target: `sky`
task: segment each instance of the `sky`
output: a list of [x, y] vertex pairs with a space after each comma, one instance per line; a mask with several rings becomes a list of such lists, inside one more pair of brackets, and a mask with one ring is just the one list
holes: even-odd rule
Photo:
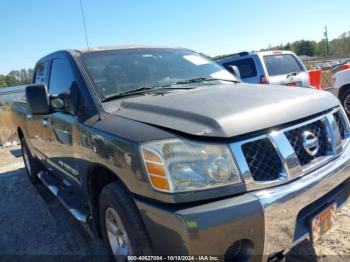
[[[350, 0], [197, 0], [82, 0], [85, 16], [89, 43], [89, 47], [132, 44], [171, 46], [186, 47], [212, 56], [236, 52], [255, 50], [302, 39], [319, 41], [323, 38], [324, 26], [327, 25], [330, 39], [336, 38], [344, 32], [350, 31]], [[5, 74], [14, 69], [33, 67], [36, 61], [47, 54], [57, 50], [71, 48], [86, 48], [86, 42], [79, 0], [0, 0], [0, 74]]]

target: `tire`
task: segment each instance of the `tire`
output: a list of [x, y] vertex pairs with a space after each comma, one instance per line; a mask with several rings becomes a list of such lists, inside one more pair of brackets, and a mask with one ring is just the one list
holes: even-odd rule
[[345, 90], [340, 99], [340, 101], [349, 119], [350, 117], [350, 89], [346, 89], [348, 90]]
[[[103, 237], [103, 238], [110, 247], [111, 254], [115, 259], [117, 261], [126, 261], [127, 255], [151, 255], [152, 253], [151, 245], [145, 228], [143, 222], [135, 205], [128, 193], [120, 183], [116, 181], [105, 186], [100, 195], [99, 200], [99, 215], [100, 225]], [[117, 250], [117, 235], [119, 238], [120, 246], [126, 245], [127, 249], [123, 248]], [[117, 232], [119, 229], [119, 234], [113, 234], [116, 230], [116, 228], [110, 226], [111, 222], [117, 227]], [[107, 230], [107, 223], [109, 223], [109, 230]]]
[[41, 166], [38, 160], [32, 156], [32, 155], [24, 138], [22, 138], [21, 141], [21, 146], [23, 159], [29, 180], [32, 184], [38, 184], [39, 182], [38, 176], [37, 175], [40, 170], [41, 170]]

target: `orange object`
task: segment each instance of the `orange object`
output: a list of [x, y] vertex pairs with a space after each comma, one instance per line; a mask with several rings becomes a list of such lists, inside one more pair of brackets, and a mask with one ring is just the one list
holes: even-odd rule
[[317, 89], [321, 89], [321, 76], [322, 70], [320, 69], [316, 69], [318, 70], [310, 70], [308, 71], [309, 75], [310, 85], [315, 88]]
[[350, 64], [344, 64], [342, 67], [343, 71], [344, 70], [350, 69]]
[[160, 156], [155, 152], [151, 150], [144, 148], [142, 148], [142, 153], [144, 161], [146, 165], [147, 173], [152, 183], [153, 187], [165, 191], [170, 191], [170, 186], [168, 180], [166, 176], [166, 170], [163, 162]]
[[165, 177], [166, 176], [166, 172], [163, 166], [164, 165], [159, 164], [159, 165], [157, 164], [146, 162], [146, 167], [149, 174], [152, 174]]
[[167, 179], [156, 176], [152, 176], [151, 174], [150, 178], [154, 187], [156, 187], [158, 189], [169, 191], [170, 189], [169, 184], [167, 180]]

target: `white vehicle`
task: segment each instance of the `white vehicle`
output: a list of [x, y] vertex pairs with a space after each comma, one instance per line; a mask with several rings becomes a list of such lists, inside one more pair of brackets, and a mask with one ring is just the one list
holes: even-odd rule
[[304, 87], [310, 87], [308, 73], [303, 63], [293, 52], [276, 50], [278, 51], [250, 52], [243, 52], [217, 59], [216, 62], [222, 65], [229, 71], [239, 77], [243, 82], [257, 84], [265, 84], [282, 85]]
[[331, 92], [338, 97], [346, 112], [349, 118], [350, 116], [350, 69], [340, 71], [333, 76], [333, 81], [334, 83]]

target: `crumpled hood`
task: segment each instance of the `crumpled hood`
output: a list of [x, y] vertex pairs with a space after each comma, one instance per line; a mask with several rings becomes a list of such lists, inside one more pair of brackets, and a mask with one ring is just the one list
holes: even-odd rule
[[223, 84], [221, 85], [200, 87], [195, 89], [174, 91], [163, 94], [153, 94], [141, 96], [134, 96], [106, 103], [103, 108], [108, 112], [119, 116], [197, 136], [220, 137], [227, 138], [252, 132], [290, 122], [324, 111], [338, 105], [338, 100], [332, 95], [327, 92], [314, 90], [306, 88], [293, 88], [281, 86], [268, 86], [244, 84], [231, 85]]

